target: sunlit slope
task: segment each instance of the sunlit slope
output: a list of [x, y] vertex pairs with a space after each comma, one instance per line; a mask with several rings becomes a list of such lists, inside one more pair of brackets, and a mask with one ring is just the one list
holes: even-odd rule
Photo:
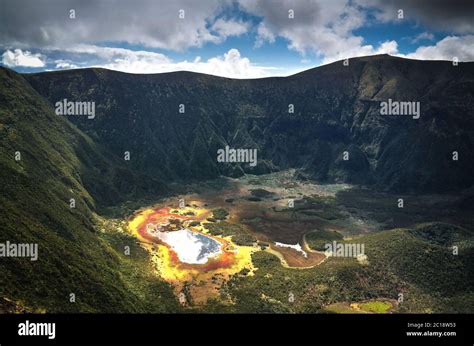
[[423, 304], [417, 302], [417, 295], [421, 294], [430, 297], [432, 307], [426, 306], [427, 310], [437, 311], [468, 312], [472, 311], [474, 304], [474, 231], [452, 225], [440, 223], [429, 223], [419, 225], [411, 229], [398, 229], [365, 236], [355, 240], [366, 243], [367, 254], [373, 270], [387, 276], [395, 275], [401, 284], [407, 284], [407, 288], [401, 291], [408, 302], [407, 306], [401, 305], [401, 311], [412, 311], [423, 310]]
[[[171, 307], [175, 309], [173, 296], [167, 285], [147, 276], [148, 261], [145, 253], [128, 238], [95, 233], [92, 224], [92, 213], [97, 204], [92, 195], [105, 202], [121, 199], [127, 193], [118, 185], [114, 185], [114, 180], [121, 179], [113, 159], [109, 156], [88, 137], [63, 118], [54, 114], [53, 110], [29, 85], [20, 75], [2, 68], [0, 74], [0, 242], [23, 243], [38, 243], [39, 255], [37, 262], [26, 258], [0, 258], [0, 296], [26, 305], [36, 310], [52, 312], [85, 311], [164, 311]], [[132, 247], [132, 258], [122, 255], [125, 244]], [[76, 295], [76, 303], [69, 302], [71, 292]], [[75, 198], [75, 208], [70, 208], [70, 198]], [[16, 162], [14, 154], [21, 154], [21, 159]]]
[[[395, 229], [357, 237], [344, 242], [364, 244], [368, 262], [362, 266], [355, 258], [330, 258], [320, 265], [310, 269], [295, 270], [282, 267], [278, 257], [263, 251], [253, 254], [254, 265], [257, 269], [252, 277], [237, 277], [228, 284], [227, 292], [234, 296], [237, 303], [234, 307], [222, 307], [231, 311], [250, 312], [257, 310], [261, 312], [331, 312], [333, 304], [341, 303], [348, 307], [339, 312], [350, 312], [349, 307], [351, 303], [392, 301], [394, 312], [431, 313], [449, 312], [456, 313], [470, 313], [474, 306], [474, 266], [474, 235], [472, 231], [447, 224], [432, 223], [420, 225], [409, 229]], [[459, 251], [457, 255], [453, 254], [452, 246], [458, 246]]]

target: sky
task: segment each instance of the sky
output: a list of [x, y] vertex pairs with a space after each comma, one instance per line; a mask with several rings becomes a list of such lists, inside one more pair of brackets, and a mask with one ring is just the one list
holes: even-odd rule
[[474, 61], [474, 1], [470, 0], [397, 0], [151, 0], [0, 0], [0, 65], [22, 72], [33, 72], [92, 67], [100, 67], [131, 73], [158, 73], [185, 70], [233, 78], [255, 78], [290, 75], [311, 68], [347, 58], [378, 54], [386, 54], [414, 59]]

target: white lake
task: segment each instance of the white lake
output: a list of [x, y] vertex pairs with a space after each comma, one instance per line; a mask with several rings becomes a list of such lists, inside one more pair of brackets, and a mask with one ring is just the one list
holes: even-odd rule
[[164, 232], [156, 230], [149, 230], [149, 233], [158, 238], [168, 245], [171, 249], [175, 251], [180, 261], [184, 263], [195, 264], [203, 264], [207, 262], [209, 258], [216, 256], [222, 252], [220, 243], [212, 238], [202, 234], [193, 232], [187, 229], [180, 229], [182, 230], [168, 232]]

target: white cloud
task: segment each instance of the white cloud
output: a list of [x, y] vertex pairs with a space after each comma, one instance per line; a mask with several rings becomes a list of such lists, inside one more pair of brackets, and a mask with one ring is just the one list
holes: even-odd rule
[[[50, 0], [42, 2], [41, 6], [33, 6], [29, 0], [2, 0], [0, 42], [5, 49], [12, 47], [31, 50], [40, 48], [46, 50], [61, 47], [77, 47], [77, 45], [110, 42], [128, 43], [137, 46], [179, 51], [192, 47], [202, 47], [208, 43], [221, 44], [228, 36], [238, 36], [250, 32], [256, 33], [255, 46], [260, 48], [265, 42], [272, 43], [279, 37], [287, 41], [289, 48], [300, 53], [303, 58], [311, 57], [326, 62], [353, 56], [373, 54], [386, 51], [392, 54], [397, 54], [394, 43], [368, 44], [363, 37], [355, 34], [356, 30], [370, 24], [373, 15], [380, 22], [396, 22], [398, 9], [403, 9], [407, 20], [414, 20], [437, 30], [441, 29], [471, 35], [474, 31], [472, 17], [473, 1], [429, 2], [422, 0], [264, 0], [175, 0], [171, 1], [139, 0], [134, 1], [110, 0], [91, 3], [78, 0]], [[103, 49], [100, 54], [113, 56], [115, 64], [129, 65], [132, 70], [144, 69], [167, 57], [142, 53], [138, 59], [138, 52], [127, 58], [127, 53]], [[240, 9], [262, 19], [254, 29], [254, 20], [225, 19], [221, 16], [233, 13], [236, 2]], [[430, 57], [423, 51], [433, 51], [446, 53], [448, 43], [435, 48], [424, 47], [415, 54]], [[39, 67], [42, 58], [31, 56], [16, 60], [27, 60]], [[422, 39], [433, 40], [432, 34], [423, 33], [412, 40], [418, 42]], [[470, 56], [469, 47], [457, 48], [466, 56]], [[76, 10], [76, 19], [68, 18], [70, 8]], [[10, 55], [3, 57], [13, 65], [16, 59]], [[289, 18], [288, 13], [290, 9], [294, 12], [294, 19]], [[180, 10], [184, 10], [185, 18], [178, 17]]]
[[[312, 53], [328, 62], [362, 54], [373, 54], [379, 49], [369, 45], [365, 45], [363, 37], [354, 35], [353, 31], [363, 26], [366, 22], [366, 12], [359, 6], [355, 6], [350, 0], [338, 1], [326, 1], [304, 0], [297, 1], [285, 0], [264, 1], [260, 0], [240, 0], [240, 4], [243, 10], [262, 18], [257, 30], [256, 48], [260, 46], [265, 42], [274, 42], [277, 36], [287, 39], [289, 48], [298, 52], [304, 56], [308, 53]], [[294, 18], [289, 18], [289, 10], [293, 10]]]
[[33, 67], [40, 68], [45, 66], [44, 58], [40, 53], [34, 54], [29, 51], [24, 51], [20, 49], [15, 49], [14, 51], [8, 50], [5, 51], [2, 56], [2, 63], [9, 67]]
[[[468, 21], [462, 7], [438, 2], [432, 6], [421, 1], [414, 1], [402, 0], [400, 4], [391, 0], [384, 1], [378, 0], [343, 0], [333, 1], [311, 0], [275, 0], [271, 1], [257, 0], [240, 0], [239, 3], [243, 10], [262, 18], [257, 30], [256, 47], [260, 47], [265, 42], [274, 42], [277, 36], [287, 40], [289, 49], [295, 50], [305, 58], [309, 52], [321, 58], [323, 63], [327, 63], [352, 57], [379, 54], [388, 54], [402, 56], [398, 51], [398, 44], [394, 40], [382, 42], [378, 45], [366, 43], [363, 37], [354, 34], [355, 30], [365, 26], [368, 22], [368, 9], [376, 10], [374, 14], [378, 21], [385, 22], [397, 20], [398, 9], [403, 9], [406, 16], [413, 18], [414, 12], [428, 23], [440, 22], [451, 28], [468, 32], [473, 20]], [[423, 59], [451, 59], [455, 55], [461, 60], [472, 60], [472, 35], [448, 38], [439, 42], [435, 45], [421, 47], [407, 57]], [[434, 40], [434, 35], [428, 32], [424, 32], [413, 39], [415, 44], [421, 40]], [[294, 11], [294, 19], [289, 18], [288, 13], [290, 9]], [[430, 12], [436, 20], [431, 20], [426, 15], [426, 11]], [[444, 12], [449, 19], [449, 23], [442, 20]], [[454, 18], [459, 18], [459, 22], [455, 22]]]
[[433, 41], [434, 39], [434, 35], [431, 33], [426, 32], [422, 32], [414, 37], [411, 41], [414, 44], [420, 41], [426, 40]]
[[415, 52], [403, 56], [410, 58], [424, 60], [452, 60], [456, 57], [461, 61], [474, 61], [474, 35], [466, 35], [464, 36], [448, 36], [431, 46], [421, 46], [417, 48]]
[[121, 48], [101, 47], [90, 45], [79, 45], [74, 47], [68, 48], [68, 52], [83, 54], [92, 54], [101, 59], [103, 63], [93, 64], [87, 66], [101, 67], [124, 72], [141, 74], [146, 73], [160, 73], [178, 71], [189, 71], [214, 75], [231, 78], [258, 78], [271, 76], [277, 74], [281, 75], [289, 72], [289, 71], [278, 69], [274, 67], [255, 65], [246, 57], [242, 57], [240, 53], [237, 49], [231, 49], [223, 55], [211, 58], [206, 61], [202, 61], [200, 57], [196, 57], [193, 61], [175, 61], [160, 53], [145, 51], [137, 51]]
[[378, 21], [383, 22], [393, 22], [399, 21], [398, 16], [398, 11], [403, 9], [404, 19], [414, 20], [418, 23], [438, 31], [443, 31], [454, 32], [460, 34], [469, 34], [474, 33], [474, 23], [473, 19], [474, 3], [472, 0], [435, 1], [417, 0], [353, 0], [355, 4], [368, 9], [370, 8]]
[[[224, 38], [211, 31], [209, 25], [223, 10], [228, 4], [229, 0], [188, 0], [172, 1], [138, 0], [133, 1], [113, 0], [92, 2], [76, 0], [50, 0], [41, 2], [41, 6], [34, 4], [27, 0], [2, 0], [0, 15], [0, 22], [2, 26], [0, 33], [0, 42], [4, 44], [18, 47], [19, 43], [32, 47], [48, 47], [72, 45], [81, 43], [104, 42], [125, 42], [135, 45], [181, 51], [189, 47], [200, 47], [209, 42], [220, 43]], [[232, 23], [227, 24], [222, 24], [221, 30], [239, 29]], [[76, 9], [76, 19], [69, 19], [69, 9]], [[184, 18], [180, 18], [180, 10], [184, 11]]]
[[252, 64], [248, 58], [242, 57], [237, 49], [231, 49], [222, 56], [212, 58], [204, 62], [182, 63], [177, 64], [186, 70], [233, 78], [257, 78], [269, 76], [272, 71], [277, 69], [270, 67], [263, 67]]
[[257, 38], [255, 43], [255, 47], [259, 48], [260, 47], [266, 42], [271, 43], [275, 42], [275, 35], [270, 31], [263, 21], [258, 25], [257, 32]]
[[[122, 48], [100, 47], [89, 45], [80, 45], [68, 50], [68, 52], [94, 54], [105, 62], [93, 66], [131, 73], [159, 73], [179, 71], [189, 71], [214, 75], [231, 78], [256, 78], [287, 75], [300, 71], [296, 70], [282, 69], [270, 66], [263, 66], [252, 63], [249, 58], [243, 57], [237, 49], [233, 48], [221, 56], [217, 56], [204, 61], [198, 56], [192, 61], [176, 61], [160, 53], [145, 51], [135, 51]], [[448, 37], [433, 46], [421, 47], [415, 52], [407, 55], [399, 54], [398, 45], [394, 40], [386, 41], [375, 47], [371, 45], [360, 45], [354, 44], [353, 47], [324, 58], [322, 63], [328, 63], [350, 57], [364, 56], [378, 54], [387, 54], [410, 58], [430, 60], [435, 59], [451, 60], [453, 56], [457, 56], [461, 61], [474, 59], [474, 36]], [[302, 60], [307, 63], [307, 59]]]
[[370, 45], [355, 45], [352, 47], [340, 52], [336, 54], [331, 55], [323, 59], [323, 63], [330, 63], [336, 61], [354, 57], [366, 56], [379, 54], [383, 54], [398, 55], [398, 45], [396, 41], [392, 40], [393, 41], [386, 41], [382, 43], [377, 47]]
[[249, 30], [249, 23], [241, 21], [229, 20], [227, 21], [221, 18], [212, 25], [212, 30], [217, 32], [221, 37], [225, 38], [231, 36], [237, 36], [241, 35], [245, 33]]
[[58, 69], [74, 69], [79, 67], [79, 66], [71, 62], [71, 61], [59, 59], [60, 60], [55, 60], [55, 68]]
[[71, 53], [86, 54], [93, 55], [105, 60], [110, 61], [125, 60], [131, 62], [137, 62], [141, 61], [147, 64], [156, 64], [169, 63], [172, 61], [163, 54], [150, 51], [138, 50], [140, 51], [121, 48], [111, 47], [107, 47], [85, 44], [79, 44], [71, 47], [59, 48], [56, 49]]

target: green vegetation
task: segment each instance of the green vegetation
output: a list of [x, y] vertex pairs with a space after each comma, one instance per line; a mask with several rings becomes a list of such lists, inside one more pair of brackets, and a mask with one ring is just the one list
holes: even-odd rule
[[324, 311], [335, 313], [387, 313], [393, 306], [390, 302], [386, 301], [371, 301], [367, 302], [340, 302], [331, 304], [324, 307]]
[[338, 220], [344, 217], [339, 211], [335, 197], [308, 196], [306, 196], [298, 203], [296, 203], [296, 207], [299, 212], [300, 213], [307, 216], [316, 216], [328, 220]]
[[[254, 253], [255, 275], [235, 275], [221, 291], [235, 300], [236, 306], [212, 302], [206, 310], [223, 312], [320, 312], [333, 303], [396, 299], [401, 292], [405, 299], [395, 312], [474, 312], [474, 293], [472, 197], [474, 152], [470, 140], [473, 129], [472, 106], [458, 90], [463, 90], [474, 74], [471, 63], [460, 64], [453, 73], [451, 65], [444, 62], [422, 63], [386, 57], [352, 59], [350, 70], [331, 64], [287, 78], [246, 81], [226, 79], [185, 72], [160, 75], [130, 75], [99, 69], [91, 69], [22, 75], [0, 67], [0, 242], [35, 243], [39, 244], [39, 260], [35, 262], [20, 258], [5, 258], [0, 261], [0, 297], [21, 310], [56, 312], [162, 312], [181, 311], [169, 285], [152, 276], [148, 255], [130, 238], [114, 231], [98, 232], [95, 222], [96, 215], [122, 217], [160, 197], [191, 182], [199, 186], [203, 180], [225, 176], [239, 177], [248, 172], [263, 175], [249, 178], [257, 186], [265, 181], [263, 174], [290, 167], [302, 170], [301, 178], [326, 182], [349, 182], [401, 193], [408, 208], [397, 208], [394, 196], [363, 189], [337, 192], [336, 198], [312, 196], [295, 201], [294, 212], [300, 221], [338, 221], [347, 217], [338, 208], [342, 203], [350, 210], [361, 210], [377, 221], [396, 229], [361, 236], [355, 240], [364, 244], [369, 264], [362, 267], [355, 259], [331, 258], [315, 268], [294, 270], [282, 267], [279, 259], [268, 252]], [[448, 116], [434, 119], [430, 114], [414, 126], [398, 126], [392, 121], [363, 121], [366, 114], [374, 114], [379, 104], [359, 100], [370, 100], [378, 89], [387, 97], [398, 98], [400, 91], [408, 90], [414, 99], [424, 97], [426, 108]], [[205, 225], [211, 234], [231, 236], [237, 244], [250, 245], [257, 241], [243, 226], [226, 223], [227, 211], [218, 209]], [[231, 143], [243, 147], [257, 148], [262, 155], [257, 166], [215, 163], [215, 150]], [[97, 101], [98, 118], [92, 121], [79, 117], [56, 116], [51, 105], [62, 99], [91, 100]], [[340, 239], [338, 234], [319, 232], [306, 238], [311, 247], [319, 249], [322, 241]], [[431, 196], [420, 197], [421, 192], [457, 192], [468, 188], [458, 202], [450, 204], [450, 195], [443, 195], [435, 202]], [[446, 152], [446, 142], [452, 147], [464, 149], [462, 159], [455, 162]], [[288, 105], [288, 98], [298, 102], [300, 111], [290, 116], [281, 113]], [[256, 189], [248, 199], [257, 203], [270, 196], [265, 189]], [[187, 99], [186, 116], [176, 117], [176, 105]], [[442, 223], [417, 224], [428, 221], [448, 219], [464, 228]], [[124, 147], [131, 152], [131, 161], [123, 161]], [[344, 149], [350, 152], [350, 161], [340, 160]], [[289, 179], [282, 186], [292, 188], [296, 184]], [[70, 293], [76, 294], [76, 303], [69, 303]], [[130, 246], [131, 256], [124, 255], [124, 246]], [[222, 185], [217, 179], [210, 183], [221, 189]], [[296, 296], [293, 303], [287, 299], [290, 292]], [[438, 103], [441, 89], [445, 103]], [[426, 159], [426, 153], [439, 159]], [[279, 216], [284, 220], [286, 209]]]
[[253, 189], [249, 191], [253, 194], [251, 195], [258, 198], [269, 198], [275, 195], [275, 194], [271, 192], [264, 189]]
[[[397, 229], [362, 236], [353, 241], [364, 243], [369, 264], [362, 266], [354, 258], [330, 258], [318, 266], [310, 269], [294, 270], [282, 267], [277, 257], [264, 251], [253, 254], [254, 265], [257, 269], [252, 277], [234, 276], [222, 291], [236, 298], [237, 304], [232, 311], [251, 312], [261, 308], [263, 312], [274, 312], [281, 311], [280, 305], [268, 304], [268, 300], [263, 301], [261, 296], [270, 297], [292, 312], [324, 312], [327, 306], [336, 303], [376, 301], [381, 302], [362, 305], [363, 309], [381, 313], [388, 307], [384, 300], [398, 298], [399, 293], [403, 293], [404, 301], [394, 310], [400, 312], [468, 312], [474, 310], [474, 295], [471, 290], [474, 286], [472, 252], [472, 246], [454, 257], [450, 248], [436, 245], [412, 234], [413, 229]], [[469, 232], [464, 232], [462, 238], [466, 241], [473, 238]], [[295, 296], [294, 304], [288, 301], [288, 295], [291, 291]], [[437, 229], [437, 224], [432, 224]]]
[[[474, 151], [465, 149], [465, 157], [455, 163], [446, 153], [446, 138], [453, 148], [470, 148], [469, 140], [474, 124], [469, 116], [472, 108], [461, 93], [441, 91], [448, 90], [465, 90], [465, 81], [474, 76], [472, 64], [460, 64], [454, 74], [450, 65], [443, 62], [418, 62], [386, 56], [353, 58], [349, 69], [341, 68], [340, 63], [330, 64], [289, 77], [269, 80], [235, 80], [187, 72], [146, 75], [132, 75], [97, 68], [32, 74], [23, 77], [39, 93], [52, 104], [61, 99], [88, 99], [92, 96], [96, 100], [100, 117], [92, 121], [75, 117], [70, 120], [92, 138], [122, 158], [124, 147], [136, 154], [132, 158], [134, 170], [163, 181], [185, 182], [198, 181], [225, 176], [239, 177], [246, 173], [262, 174], [287, 168], [304, 168], [300, 178], [328, 183], [342, 182], [373, 186], [394, 192], [440, 192], [459, 191], [473, 186], [472, 166]], [[392, 122], [378, 121], [361, 124], [362, 113], [378, 112], [378, 103], [367, 103], [367, 109], [361, 110], [361, 100], [370, 100], [377, 91], [383, 90], [385, 98], [396, 99], [402, 91], [408, 91], [414, 100], [429, 96], [424, 102], [427, 109], [437, 108], [436, 114], [453, 114], [442, 118], [439, 127], [434, 128], [429, 117], [421, 121], [419, 126], [401, 126], [399, 135], [394, 135]], [[222, 164], [215, 161], [216, 150], [231, 143], [246, 148], [258, 148], [263, 154], [255, 168], [245, 164]], [[275, 116], [288, 106], [288, 98], [301, 105], [293, 115]], [[186, 116], [175, 118], [175, 105], [181, 103], [184, 97], [187, 101]], [[133, 189], [137, 186], [123, 179], [123, 188]], [[425, 152], [429, 152], [439, 160], [425, 160]], [[350, 160], [342, 160], [343, 151], [350, 152]], [[445, 101], [441, 106], [438, 101], [441, 95]]]
[[380, 313], [386, 313], [391, 307], [392, 309], [392, 305], [390, 302], [384, 301], [369, 301], [371, 302], [366, 302], [358, 304], [359, 308], [363, 311], [367, 312]]
[[255, 237], [248, 232], [243, 225], [233, 224], [223, 221], [215, 223], [206, 223], [202, 225], [208, 230], [211, 235], [222, 236], [232, 236], [232, 239], [235, 244], [243, 246], [252, 246], [257, 241]]
[[[124, 164], [72, 125], [64, 118], [56, 115], [48, 103], [37, 94], [21, 76], [0, 67], [0, 230], [0, 242], [23, 243], [37, 243], [39, 253], [37, 261], [31, 261], [27, 258], [3, 258], [0, 262], [0, 296], [29, 307], [34, 311], [59, 312], [127, 312], [178, 311], [179, 307], [174, 298], [171, 288], [159, 279], [149, 276], [148, 257], [131, 239], [99, 233], [94, 228], [94, 211], [98, 203], [113, 203], [134, 196], [143, 188], [158, 192], [159, 184], [154, 187], [149, 186], [134, 174], [120, 169]], [[123, 249], [126, 244], [131, 247], [133, 261], [124, 255]], [[68, 301], [72, 292], [76, 297], [75, 304]], [[21, 153], [21, 160], [15, 160], [15, 152]], [[75, 208], [70, 208], [71, 198], [75, 199]]]
[[417, 237], [421, 238], [436, 245], [450, 247], [457, 246], [458, 248], [465, 249], [474, 246], [474, 232], [467, 229], [452, 225], [443, 223], [426, 223], [418, 226], [411, 230], [410, 233]]
[[334, 303], [324, 307], [324, 311], [327, 312], [343, 314], [353, 313], [357, 313], [359, 312], [351, 308], [349, 303], [343, 302], [337, 302], [339, 303]]
[[325, 244], [330, 243], [334, 241], [340, 241], [344, 238], [341, 234], [336, 231], [324, 230], [317, 230], [309, 232], [305, 236], [306, 242], [311, 249], [319, 251], [325, 251]]
[[225, 220], [229, 214], [227, 210], [223, 208], [217, 208], [212, 211], [213, 215], [213, 218], [217, 220]]
[[262, 201], [262, 199], [258, 197], [254, 197], [250, 196], [252, 197], [248, 197], [247, 200], [250, 201], [254, 202], [258, 202]]

